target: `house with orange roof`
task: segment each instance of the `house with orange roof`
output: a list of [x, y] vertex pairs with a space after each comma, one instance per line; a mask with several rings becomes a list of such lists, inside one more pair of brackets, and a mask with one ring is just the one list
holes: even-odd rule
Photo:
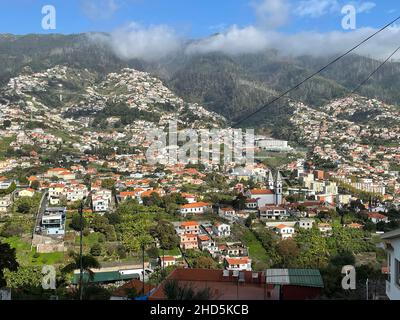
[[187, 233], [182, 233], [180, 236], [180, 246], [183, 250], [198, 249], [198, 247], [197, 234]]
[[51, 168], [53, 169], [49, 169], [45, 175], [46, 178], [51, 178], [55, 177], [59, 179], [66, 180], [72, 180], [76, 179], [75, 174], [69, 170], [68, 169], [60, 168]]
[[186, 199], [189, 204], [197, 202], [197, 197], [195, 195], [188, 193], [181, 193], [181, 196]]
[[34, 196], [36, 191], [35, 190], [31, 188], [27, 188], [27, 189], [20, 190], [18, 193], [18, 197], [28, 197], [30, 198]]
[[332, 231], [332, 226], [328, 223], [319, 223], [318, 225], [318, 229], [319, 229], [321, 233], [330, 234]]
[[361, 229], [365, 226], [362, 224], [361, 224], [353, 222], [353, 223], [348, 224], [347, 227], [354, 229]]
[[140, 195], [144, 192], [144, 190], [140, 188], [138, 188], [131, 191], [124, 191], [119, 193], [117, 197], [119, 202], [121, 202], [130, 199], [135, 199], [140, 203], [142, 203]]
[[246, 257], [239, 257], [235, 258], [225, 257], [223, 262], [225, 270], [236, 271], [252, 271], [252, 267], [251, 264], [252, 260], [250, 258]]
[[150, 197], [153, 193], [157, 194], [161, 197], [166, 194], [165, 193], [164, 190], [160, 189], [153, 189], [145, 191], [140, 194], [141, 199], [145, 198], [146, 197]]
[[196, 203], [191, 203], [183, 205], [180, 207], [180, 211], [181, 215], [185, 216], [188, 214], [203, 214], [211, 211], [211, 204], [206, 202], [194, 202]]
[[179, 233], [187, 233], [194, 234], [196, 235], [200, 233], [200, 225], [198, 222], [194, 221], [185, 221], [181, 223], [179, 227]]
[[384, 215], [377, 212], [371, 212], [367, 214], [368, 218], [375, 224], [376, 224], [380, 222], [388, 223], [389, 221], [388, 217]]
[[278, 224], [274, 229], [275, 232], [284, 240], [284, 239], [288, 239], [293, 237], [295, 233], [295, 229], [293, 227], [285, 225], [286, 224]]
[[165, 256], [160, 256], [159, 259], [159, 264], [161, 268], [164, 268], [176, 265], [176, 258], [174, 256], [170, 256], [169, 255]]

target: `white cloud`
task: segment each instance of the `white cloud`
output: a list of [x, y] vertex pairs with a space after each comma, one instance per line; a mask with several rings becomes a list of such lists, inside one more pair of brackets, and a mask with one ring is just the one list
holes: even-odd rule
[[92, 36], [92, 39], [102, 42], [110, 46], [119, 57], [123, 59], [142, 59], [148, 61], [156, 60], [164, 57], [180, 49], [181, 45], [181, 41], [173, 29], [162, 25], [156, 26], [144, 27], [136, 23], [132, 23], [126, 27], [117, 30], [106, 36], [99, 34]]
[[302, 0], [299, 4], [294, 10], [294, 14], [295, 14], [301, 17], [306, 17], [317, 18], [325, 15], [331, 13], [336, 12], [340, 10], [340, 6], [337, 0]]
[[[188, 46], [185, 52], [189, 54], [198, 53], [221, 52], [233, 55], [247, 53], [258, 53], [270, 49], [278, 49], [282, 54], [294, 56], [309, 55], [317, 57], [338, 55], [345, 52], [355, 45], [378, 30], [371, 28], [361, 28], [351, 32], [339, 31], [334, 31], [325, 33], [311, 32], [303, 32], [290, 35], [274, 31], [261, 31], [254, 27], [239, 28], [235, 26], [226, 32], [197, 42]], [[400, 35], [400, 27], [394, 26], [383, 33], [379, 34], [354, 52], [358, 54], [380, 59], [385, 58], [397, 47], [397, 40]]]
[[362, 2], [356, 5], [356, 8], [358, 13], [368, 13], [374, 8], [377, 6], [376, 3], [367, 1], [369, 2]]
[[285, 0], [261, 0], [252, 3], [257, 18], [257, 22], [260, 27], [270, 29], [275, 29], [280, 27], [286, 24], [289, 18], [290, 8], [289, 3]]
[[229, 30], [223, 33], [220, 33], [211, 37], [203, 39], [189, 45], [186, 49], [187, 54], [199, 53], [222, 52], [228, 54], [238, 54], [250, 52], [259, 52], [265, 49], [268, 45], [266, 33], [253, 26], [242, 28], [233, 25]]
[[[124, 59], [131, 59], [136, 58], [151, 61], [168, 56], [182, 50], [187, 54], [218, 52], [233, 55], [248, 53], [259, 53], [269, 49], [278, 49], [283, 54], [297, 56], [301, 55], [324, 56], [336, 55], [344, 52], [377, 30], [373, 28], [362, 28], [352, 31], [335, 31], [322, 33], [314, 32], [304, 32], [293, 34], [282, 33], [270, 28], [274, 26], [278, 28], [289, 15], [287, 1], [277, 0], [268, 0], [253, 3], [257, 17], [257, 24], [241, 27], [235, 25], [226, 28], [222, 25], [216, 29], [225, 29], [210, 37], [201, 39], [184, 45], [186, 41], [178, 35], [176, 31], [167, 26], [162, 25], [146, 27], [133, 23], [106, 36], [98, 34], [92, 37], [95, 41], [100, 41], [110, 46], [117, 55]], [[394, 26], [370, 40], [355, 52], [359, 54], [376, 58], [385, 58], [393, 51], [400, 35], [400, 26]], [[335, 8], [336, 0], [324, 0], [318, 1], [309, 0], [302, 1], [303, 7], [302, 15], [315, 17]], [[374, 6], [369, 2], [358, 2], [360, 10], [371, 10]], [[280, 18], [268, 18], [272, 12], [281, 13]], [[305, 3], [312, 4], [317, 4], [321, 6], [311, 6], [306, 11]], [[279, 8], [285, 8], [282, 13]]]
[[81, 3], [82, 9], [85, 15], [87, 15], [91, 20], [107, 19], [111, 18], [114, 14], [120, 7], [119, 3], [116, 2], [116, 0], [82, 0]]
[[[361, 28], [352, 32], [336, 31], [325, 33], [306, 32], [290, 35], [283, 35], [278, 33], [270, 34], [272, 47], [279, 49], [282, 53], [295, 56], [303, 55], [320, 56], [328, 56], [337, 55], [345, 52], [358, 43], [378, 30], [371, 28]], [[400, 35], [400, 28], [394, 27], [378, 35], [356, 50], [354, 53], [379, 59], [386, 58], [398, 45], [396, 41]]]

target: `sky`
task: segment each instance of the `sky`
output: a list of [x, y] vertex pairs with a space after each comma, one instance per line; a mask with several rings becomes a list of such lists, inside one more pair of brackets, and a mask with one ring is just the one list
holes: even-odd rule
[[[110, 36], [95, 36], [92, 40], [105, 42], [113, 48], [118, 55], [128, 58], [145, 56], [149, 59], [154, 59], [182, 48], [184, 42], [188, 39], [197, 39], [197, 43], [183, 47], [186, 53], [218, 51], [233, 54], [261, 51], [271, 47], [296, 55], [307, 53], [321, 55], [343, 50], [400, 15], [400, 7], [397, 0], [164, 0], [0, 0], [0, 33], [24, 34], [33, 33], [61, 33], [65, 34], [89, 32], [108, 32]], [[383, 58], [399, 43], [400, 23], [361, 50], [362, 54]], [[42, 25], [42, 7], [46, 5], [53, 5], [56, 11], [56, 30], [43, 30]], [[355, 29], [343, 30], [342, 19], [346, 16], [340, 12], [345, 5], [352, 5], [356, 13]]]

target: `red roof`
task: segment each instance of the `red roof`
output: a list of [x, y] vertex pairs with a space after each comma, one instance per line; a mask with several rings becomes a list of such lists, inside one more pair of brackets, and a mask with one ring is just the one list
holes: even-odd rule
[[[143, 287], [143, 282], [137, 279], [134, 279], [125, 284], [117, 289], [116, 291], [112, 293], [112, 296], [119, 297], [126, 297], [127, 295], [127, 291], [130, 289], [135, 289], [135, 290], [138, 294], [142, 293]], [[144, 294], [148, 294], [151, 290], [155, 288], [153, 285], [145, 283], [144, 288]]]
[[200, 241], [207, 241], [211, 239], [206, 235], [199, 235], [198, 237]]
[[384, 219], [388, 218], [386, 216], [376, 212], [370, 212], [372, 213], [368, 213], [368, 217], [371, 218], [380, 219]]
[[187, 204], [181, 206], [182, 209], [197, 208], [205, 207], [209, 207], [210, 205], [210, 203], [202, 202], [197, 202], [193, 203]]
[[199, 226], [199, 223], [195, 221], [185, 221], [181, 223], [181, 226], [184, 227], [190, 227]]
[[238, 265], [245, 264], [249, 263], [249, 261], [248, 257], [242, 257], [238, 258], [225, 258], [225, 259], [228, 263], [230, 265]]
[[161, 256], [160, 259], [164, 261], [174, 261], [176, 260], [174, 256]]
[[250, 192], [253, 195], [262, 195], [273, 194], [275, 193], [271, 190], [267, 189], [251, 189]]

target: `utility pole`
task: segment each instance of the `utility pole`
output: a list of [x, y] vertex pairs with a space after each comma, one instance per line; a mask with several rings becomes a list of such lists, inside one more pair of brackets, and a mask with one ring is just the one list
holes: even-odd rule
[[367, 277], [366, 284], [366, 300], [369, 300], [369, 280]]
[[143, 274], [142, 290], [142, 294], [145, 295], [145, 246], [146, 245], [142, 244], [142, 255], [143, 261], [142, 259], [143, 265], [143, 272], [142, 276]]
[[80, 300], [83, 300], [83, 212], [84, 202], [85, 198], [83, 199], [82, 199], [79, 210], [80, 218], [80, 276], [79, 280], [80, 296]]

